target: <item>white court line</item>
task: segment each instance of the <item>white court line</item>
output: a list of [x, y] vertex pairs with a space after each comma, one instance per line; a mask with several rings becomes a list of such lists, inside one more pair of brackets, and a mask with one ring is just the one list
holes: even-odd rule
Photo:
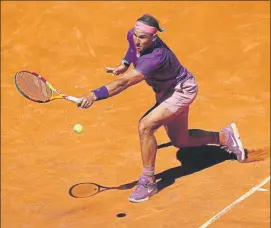
[[205, 228], [209, 226], [212, 223], [219, 218], [224, 214], [230, 210], [237, 204], [248, 197], [249, 196], [258, 190], [265, 184], [269, 181], [270, 181], [270, 176], [266, 178], [265, 178], [260, 184], [254, 187], [231, 204], [226, 207], [213, 217], [205, 223], [199, 227], [201, 228]]

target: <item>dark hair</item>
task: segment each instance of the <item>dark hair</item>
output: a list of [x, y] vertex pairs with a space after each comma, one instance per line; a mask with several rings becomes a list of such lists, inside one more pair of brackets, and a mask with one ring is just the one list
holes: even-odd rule
[[144, 24], [157, 28], [158, 31], [161, 32], [165, 30], [161, 28], [160, 29], [159, 22], [159, 21], [151, 15], [149, 14], [144, 14], [144, 15], [137, 19], [137, 21], [143, 22]]

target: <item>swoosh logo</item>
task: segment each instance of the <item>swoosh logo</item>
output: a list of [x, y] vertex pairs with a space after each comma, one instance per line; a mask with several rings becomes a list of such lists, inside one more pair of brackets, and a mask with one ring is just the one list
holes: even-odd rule
[[148, 189], [148, 193], [151, 193], [154, 189], [155, 188], [150, 189], [152, 190]]
[[237, 147], [237, 145], [233, 137], [232, 136], [231, 134], [230, 136], [233, 142], [233, 147]]

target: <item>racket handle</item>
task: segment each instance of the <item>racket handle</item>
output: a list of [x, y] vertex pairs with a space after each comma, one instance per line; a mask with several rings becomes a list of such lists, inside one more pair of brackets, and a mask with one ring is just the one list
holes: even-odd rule
[[79, 104], [82, 102], [82, 99], [70, 96], [65, 96], [65, 100], [66, 98], [68, 100], [76, 103]]

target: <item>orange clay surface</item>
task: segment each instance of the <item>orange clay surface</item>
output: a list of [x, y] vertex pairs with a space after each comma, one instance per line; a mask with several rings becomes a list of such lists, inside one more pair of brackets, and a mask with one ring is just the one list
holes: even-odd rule
[[[270, 132], [270, 89], [270, 11], [269, 2], [67, 2], [1, 2], [1, 149], [1, 228], [103, 228], [176, 227], [195, 228], [199, 227], [228, 205], [269, 176]], [[154, 103], [154, 93], [144, 82], [129, 89], [118, 96], [96, 103], [92, 108], [84, 110], [67, 101], [55, 101], [44, 105], [29, 101], [19, 94], [14, 85], [14, 72], [25, 69], [40, 73], [62, 92], [79, 97], [93, 89], [107, 83], [116, 77], [105, 73], [104, 66], [114, 66], [119, 63], [127, 48], [126, 33], [140, 16], [147, 12], [153, 14], [167, 30], [160, 35], [182, 62], [197, 78], [199, 85], [199, 95], [190, 108], [190, 127], [211, 130], [219, 130], [234, 120], [238, 125], [243, 143], [248, 152], [248, 160], [243, 165], [229, 158], [225, 152], [213, 147], [192, 148], [179, 150], [171, 146], [158, 149], [156, 168], [157, 179], [162, 190], [148, 201], [140, 204], [132, 204], [127, 200], [142, 169], [137, 126], [138, 120]], [[229, 228], [265, 228], [270, 227], [269, 181], [263, 187], [266, 191], [257, 191], [212, 223], [210, 227]], [[107, 190], [89, 198], [77, 199], [69, 195], [69, 187], [81, 182], [93, 182], [109, 187], [125, 186], [125, 188]], [[169, 141], [162, 127], [156, 134], [159, 146]], [[75, 123], [84, 125], [84, 132], [78, 135], [72, 130]], [[124, 218], [115, 217], [119, 213], [126, 213]], [[78, 192], [84, 194], [86, 190], [79, 187]]]

